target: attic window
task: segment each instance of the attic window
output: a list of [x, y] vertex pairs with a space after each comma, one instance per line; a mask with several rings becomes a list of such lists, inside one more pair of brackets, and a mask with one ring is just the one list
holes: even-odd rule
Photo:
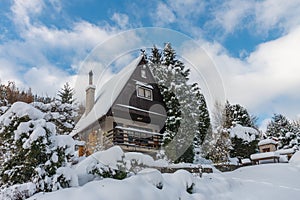
[[140, 86], [141, 85], [137, 85], [137, 95], [138, 97], [146, 99], [151, 100], [153, 99], [152, 90], [148, 88]]
[[141, 77], [143, 78], [147, 78], [146, 74], [146, 70], [145, 69], [141, 69]]

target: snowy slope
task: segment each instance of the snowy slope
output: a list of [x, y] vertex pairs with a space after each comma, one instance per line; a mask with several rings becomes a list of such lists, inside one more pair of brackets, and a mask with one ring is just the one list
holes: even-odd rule
[[[84, 199], [95, 200], [103, 199], [108, 200], [138, 200], [143, 199], [148, 200], [163, 200], [172, 199], [190, 200], [195, 199], [199, 200], [204, 199], [210, 200], [225, 199], [238, 200], [242, 199], [249, 200], [263, 199], [266, 200], [289, 199], [298, 199], [300, 194], [300, 168], [294, 165], [286, 163], [287, 164], [269, 164], [246, 167], [244, 167], [232, 172], [223, 173], [207, 174], [201, 178], [192, 176], [188, 172], [181, 170], [173, 174], [162, 174], [155, 170], [147, 170], [139, 174], [121, 181], [110, 179], [105, 179], [88, 183], [81, 187], [67, 189], [50, 193], [40, 193], [30, 198], [30, 200], [36, 200], [40, 199], [47, 200], [65, 199], [80, 200]], [[186, 193], [186, 188], [190, 187], [194, 182], [193, 194]], [[160, 189], [157, 186], [161, 182], [164, 188]]]

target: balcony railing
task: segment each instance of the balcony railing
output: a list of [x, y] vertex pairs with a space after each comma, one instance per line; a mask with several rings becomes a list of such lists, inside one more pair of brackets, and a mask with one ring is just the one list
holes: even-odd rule
[[118, 126], [115, 127], [115, 128], [109, 131], [108, 132], [106, 139], [111, 142], [115, 145], [119, 145], [128, 147], [132, 147], [146, 149], [150, 149], [157, 150], [161, 147], [162, 143], [162, 134], [143, 130], [134, 128], [129, 128]]

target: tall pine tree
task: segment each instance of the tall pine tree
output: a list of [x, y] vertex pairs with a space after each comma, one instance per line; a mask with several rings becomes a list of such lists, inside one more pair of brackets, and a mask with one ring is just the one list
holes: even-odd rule
[[169, 157], [173, 158], [184, 152], [184, 153], [181, 157], [177, 159], [177, 162], [193, 162], [196, 148], [199, 153], [200, 146], [205, 136], [210, 123], [207, 109], [204, 97], [201, 93], [197, 84], [188, 84], [190, 70], [185, 67], [184, 63], [176, 58], [176, 53], [169, 43], [167, 43], [164, 48], [162, 53], [154, 46], [152, 50], [149, 62], [149, 66], [153, 74], [157, 81], [165, 102], [167, 111], [167, 117], [165, 127], [164, 140], [164, 144], [167, 150], [169, 150]]
[[274, 115], [271, 122], [267, 125], [266, 135], [270, 137], [275, 137], [279, 139], [279, 144], [278, 148], [290, 148], [298, 144], [297, 135], [298, 131], [296, 128], [284, 115], [280, 114], [274, 114]]

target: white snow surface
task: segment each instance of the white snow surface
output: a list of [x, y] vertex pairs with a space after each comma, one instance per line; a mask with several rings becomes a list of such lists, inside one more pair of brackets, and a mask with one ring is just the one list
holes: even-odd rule
[[[300, 167], [287, 163], [283, 164], [278, 163], [274, 164], [259, 165], [240, 168], [232, 172], [209, 174], [204, 174], [202, 178], [192, 176], [189, 172], [182, 170], [169, 174], [162, 174], [158, 171], [154, 169], [146, 169], [131, 177], [123, 180], [106, 179], [90, 182], [81, 187], [75, 187], [49, 193], [39, 193], [28, 199], [31, 200], [53, 200], [62, 199], [83, 200], [81, 199], [96, 200], [102, 199], [109, 200], [138, 200], [142, 199], [149, 200], [172, 200], [176, 199], [187, 200], [215, 200], [219, 199], [226, 200], [238, 200], [242, 199], [251, 200], [262, 199], [266, 200], [297, 199], [300, 194], [300, 187], [299, 183], [300, 173]], [[192, 186], [192, 194], [187, 193], [186, 189]], [[162, 189], [157, 188], [158, 184], [162, 184]]]
[[259, 153], [253, 154], [249, 157], [253, 160], [258, 159], [260, 159], [272, 157], [279, 157], [279, 153], [275, 152], [263, 152], [265, 153]]
[[291, 158], [289, 161], [290, 164], [300, 167], [300, 151], [297, 151]]
[[290, 148], [286, 149], [282, 149], [275, 151], [281, 155], [290, 154], [294, 153], [296, 151], [295, 148]]
[[44, 115], [46, 115], [39, 110], [35, 108], [31, 105], [23, 102], [15, 102], [0, 118], [0, 123], [3, 123], [4, 126], [8, 126], [11, 121], [9, 118], [13, 115], [16, 114], [16, 116], [20, 118], [21, 117], [27, 116], [31, 119], [34, 120], [43, 118]]
[[240, 124], [236, 124], [230, 131], [230, 137], [236, 137], [244, 140], [250, 142], [256, 139], [259, 134], [259, 133], [256, 129], [249, 127], [241, 126]]
[[140, 56], [134, 60], [117, 74], [104, 84], [101, 88], [96, 99], [95, 104], [93, 108], [87, 115], [83, 115], [82, 117], [76, 125], [73, 131], [70, 135], [73, 136], [75, 135], [86, 128], [86, 127], [95, 122], [101, 117], [105, 114], [106, 114], [108, 110], [114, 102], [121, 91], [140, 62], [143, 56]]
[[264, 139], [260, 141], [259, 140], [258, 146], [269, 144], [277, 144], [277, 142], [275, 140], [271, 139]]

